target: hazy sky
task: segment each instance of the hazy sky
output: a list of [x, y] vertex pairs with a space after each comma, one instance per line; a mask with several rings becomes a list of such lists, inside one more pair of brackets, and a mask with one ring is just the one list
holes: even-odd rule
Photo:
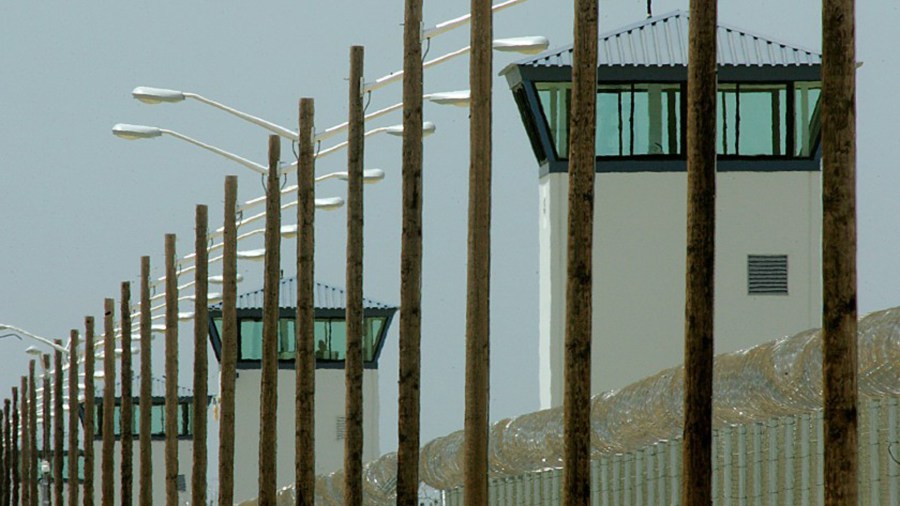
[[[140, 84], [195, 92], [295, 129], [299, 97], [315, 97], [318, 131], [346, 120], [349, 45], [365, 45], [367, 81], [402, 68], [402, 1], [180, 2], [161, 0], [148, 3], [3, 2], [0, 6], [0, 212], [0, 320], [48, 337], [65, 337], [89, 315], [102, 316], [103, 297], [118, 297], [120, 281], [138, 281], [140, 255], [150, 255], [155, 277], [161, 273], [164, 233], [176, 232], [181, 256], [193, 249], [194, 205], [209, 204], [211, 228], [221, 226], [224, 175], [239, 174], [241, 202], [262, 195], [260, 178], [244, 168], [170, 137], [130, 143], [111, 136], [111, 125], [121, 122], [168, 127], [264, 164], [267, 132], [196, 102], [149, 106], [131, 99], [130, 90]], [[439, 128], [425, 143], [422, 442], [463, 426], [465, 267], [468, 151], [467, 110], [426, 104], [424, 116]], [[537, 268], [537, 167], [504, 79], [495, 77], [491, 420], [537, 410]], [[897, 146], [895, 89], [900, 67], [896, 46], [900, 12], [894, 2], [858, 2], [858, 58], [866, 63], [859, 71], [859, 302], [863, 312], [899, 304], [898, 230], [900, 174], [886, 148]], [[399, 302], [400, 200], [400, 140], [389, 136], [374, 136], [366, 144], [366, 167], [384, 169], [388, 176], [381, 184], [366, 187], [365, 293], [371, 298], [390, 303]], [[719, 21], [804, 47], [820, 48], [820, 1], [722, 0]], [[572, 41], [571, 1], [532, 0], [495, 16], [495, 37], [546, 34], [555, 48]], [[317, 279], [344, 287], [345, 211], [317, 213]], [[396, 446], [397, 331], [395, 323], [381, 361], [381, 447], [384, 452]], [[0, 392], [7, 392], [26, 371], [25, 343], [9, 337], [0, 339]], [[645, 0], [601, 1], [601, 32], [643, 19]], [[467, 58], [425, 73], [425, 92], [467, 89]], [[443, 0], [425, 2], [425, 26], [467, 13], [469, 1]], [[467, 45], [467, 28], [433, 41], [429, 59]], [[373, 94], [369, 112], [400, 101], [399, 83]], [[247, 276], [238, 291], [261, 288], [260, 266], [243, 263], [238, 268]], [[344, 169], [345, 153], [319, 160], [318, 174]], [[653, 1], [656, 15], [688, 6], [688, 0]], [[343, 184], [332, 182], [318, 186], [318, 196], [344, 196]], [[293, 275], [294, 246], [288, 242], [282, 252], [284, 272]], [[494, 74], [518, 57], [497, 53]], [[181, 379], [189, 384], [190, 356], [183, 354]], [[377, 127], [401, 122], [399, 113], [370, 124]], [[181, 326], [182, 344], [189, 350], [192, 333], [189, 326]], [[243, 249], [263, 246], [260, 240], [241, 244]], [[289, 143], [282, 144], [284, 158], [292, 157]], [[159, 339], [153, 352], [163, 353]]]

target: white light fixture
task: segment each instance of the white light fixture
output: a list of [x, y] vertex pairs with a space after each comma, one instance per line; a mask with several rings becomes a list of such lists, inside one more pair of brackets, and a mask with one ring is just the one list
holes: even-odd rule
[[133, 89], [132, 94], [134, 98], [144, 103], [151, 104], [168, 103], [184, 101], [185, 97], [182, 92], [174, 90], [150, 87], [145, 87], [141, 86]]
[[[388, 134], [394, 136], [402, 136], [403, 132], [403, 124], [395, 125], [385, 127], [384, 131]], [[435, 123], [428, 121], [423, 122], [422, 130], [423, 136], [427, 136], [433, 134], [436, 129]]]
[[159, 137], [165, 134], [179, 139], [212, 152], [236, 162], [256, 172], [264, 175], [268, 172], [267, 168], [240, 156], [202, 142], [190, 137], [171, 130], [149, 126], [120, 123], [113, 126], [112, 133], [118, 137], [128, 140], [132, 140], [145, 139]]
[[260, 249], [237, 251], [237, 258], [239, 259], [259, 261], [264, 259], [265, 253], [265, 248], [260, 248]]
[[[224, 284], [224, 275], [214, 275], [209, 277], [208, 282], [211, 284], [215, 284], [219, 285]], [[243, 281], [243, 275], [237, 272], [235, 281], [239, 283]], [[284, 227], [282, 227], [282, 235], [284, 235]]]
[[171, 103], [180, 102], [190, 98], [209, 105], [229, 113], [247, 121], [262, 127], [280, 136], [293, 140], [298, 140], [297, 133], [258, 117], [243, 112], [197, 94], [168, 89], [141, 86], [133, 89], [132, 94], [135, 99], [148, 104]]
[[498, 39], [494, 40], [492, 46], [494, 50], [502, 52], [512, 52], [524, 54], [537, 54], [546, 50], [549, 46], [549, 41], [546, 37], [540, 36], [527, 36], [521, 37]]
[[445, 92], [429, 94], [424, 95], [423, 98], [433, 103], [441, 105], [450, 105], [460, 107], [467, 107], [470, 102], [470, 90], [461, 90], [459, 91]]
[[20, 337], [26, 337], [32, 339], [63, 353], [68, 353], [68, 348], [57, 345], [53, 340], [43, 337], [37, 335], [20, 328], [10, 325], [0, 323], [0, 331], [9, 331], [9, 333]]

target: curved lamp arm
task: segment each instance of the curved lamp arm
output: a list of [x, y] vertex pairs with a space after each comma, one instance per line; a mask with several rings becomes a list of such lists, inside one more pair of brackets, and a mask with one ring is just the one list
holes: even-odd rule
[[57, 345], [51, 340], [37, 335], [20, 328], [10, 325], [0, 323], [0, 331], [8, 331], [8, 333], [22, 337], [23, 336], [37, 341], [63, 353], [68, 353], [68, 349], [64, 347]]

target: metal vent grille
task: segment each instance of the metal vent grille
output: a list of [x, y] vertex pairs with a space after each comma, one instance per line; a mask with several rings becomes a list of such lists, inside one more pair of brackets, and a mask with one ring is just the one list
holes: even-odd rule
[[787, 255], [748, 255], [748, 295], [788, 295], [788, 260]]
[[346, 421], [346, 417], [336, 417], [336, 440], [343, 440], [345, 437]]

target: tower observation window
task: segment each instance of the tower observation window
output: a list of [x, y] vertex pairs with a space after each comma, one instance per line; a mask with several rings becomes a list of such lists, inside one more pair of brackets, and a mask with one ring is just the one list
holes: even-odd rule
[[[784, 83], [719, 83], [717, 97], [717, 154], [728, 157], [752, 157], [809, 158], [815, 154], [819, 135], [819, 102], [821, 83], [814, 81]], [[636, 83], [598, 84], [596, 112], [596, 157], [601, 158], [630, 157], [634, 158], [660, 156], [683, 158], [684, 123], [682, 119], [684, 83]], [[558, 159], [568, 159], [569, 126], [571, 99], [571, 82], [537, 82], [535, 87], [552, 148]]]
[[[314, 342], [316, 359], [320, 361], [343, 361], [346, 357], [346, 321], [342, 318], [316, 318], [314, 326], [315, 331]], [[260, 361], [262, 357], [262, 319], [242, 318], [239, 322], [239, 361]], [[363, 360], [368, 361], [374, 360], [377, 344], [386, 320], [383, 316], [364, 317], [362, 342], [363, 352]], [[296, 353], [295, 320], [291, 318], [281, 318], [278, 325], [278, 360], [294, 360]]]

